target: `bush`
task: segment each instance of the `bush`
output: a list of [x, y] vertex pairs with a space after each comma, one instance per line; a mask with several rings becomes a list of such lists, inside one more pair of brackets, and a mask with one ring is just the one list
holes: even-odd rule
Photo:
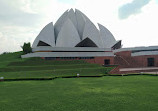
[[24, 43], [24, 45], [20, 47], [23, 49], [23, 53], [25, 54], [33, 52], [32, 51], [32, 50], [30, 42], [28, 43]]
[[12, 52], [3, 52], [2, 55], [9, 54]]

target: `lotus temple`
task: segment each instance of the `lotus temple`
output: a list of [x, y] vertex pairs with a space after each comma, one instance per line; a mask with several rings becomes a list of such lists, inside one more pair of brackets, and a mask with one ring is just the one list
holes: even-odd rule
[[76, 9], [75, 10], [71, 9], [65, 11], [62, 16], [58, 19], [56, 23], [51, 22], [44, 27], [34, 41], [32, 47], [32, 51], [34, 52], [24, 55], [22, 55], [22, 58], [37, 57], [41, 57], [42, 59], [49, 60], [84, 60], [91, 63], [95, 63], [103, 65], [120, 65], [120, 67], [158, 67], [158, 46], [142, 47], [122, 48], [122, 45], [121, 40], [116, 40], [112, 33], [104, 26], [100, 24], [98, 24], [98, 29], [93, 23], [87, 16], [80, 11]]

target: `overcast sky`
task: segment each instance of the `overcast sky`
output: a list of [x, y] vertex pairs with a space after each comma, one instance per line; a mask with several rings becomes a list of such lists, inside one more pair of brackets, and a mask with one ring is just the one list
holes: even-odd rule
[[66, 10], [72, 8], [77, 8], [85, 14], [90, 18], [92, 22], [96, 24], [99, 23], [103, 25], [109, 29], [117, 40], [122, 40], [123, 46], [124, 47], [147, 46], [158, 45], [158, 0], [0, 0], [0, 53], [5, 52], [12, 52], [21, 50], [20, 46], [22, 46], [24, 42], [30, 42], [32, 43], [43, 27], [50, 22], [56, 23], [56, 21], [62, 14]]

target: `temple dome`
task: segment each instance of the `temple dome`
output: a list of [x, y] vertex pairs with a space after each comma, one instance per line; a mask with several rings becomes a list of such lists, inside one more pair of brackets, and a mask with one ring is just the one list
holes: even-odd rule
[[[113, 48], [114, 46], [118, 46], [118, 42], [115, 39], [111, 32], [101, 24], [98, 24], [99, 28], [99, 31], [97, 28], [91, 21], [87, 16], [80, 11], [76, 9], [75, 10], [71, 9], [70, 10], [66, 10], [63, 14], [57, 21], [53, 26], [53, 23], [52, 22], [45, 26], [40, 33], [36, 38], [32, 46], [34, 48], [38, 47], [39, 46], [61, 47], [80, 47], [78, 46], [85, 47], [95, 47], [93, 46], [100, 48]], [[119, 43], [121, 46], [120, 42], [119, 40]]]

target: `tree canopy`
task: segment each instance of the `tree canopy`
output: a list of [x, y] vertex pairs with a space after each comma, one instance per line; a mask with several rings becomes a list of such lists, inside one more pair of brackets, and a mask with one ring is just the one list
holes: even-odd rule
[[22, 45], [21, 47], [23, 50], [24, 54], [31, 53], [32, 52], [31, 43], [30, 42], [28, 43], [24, 43], [23, 47]]

